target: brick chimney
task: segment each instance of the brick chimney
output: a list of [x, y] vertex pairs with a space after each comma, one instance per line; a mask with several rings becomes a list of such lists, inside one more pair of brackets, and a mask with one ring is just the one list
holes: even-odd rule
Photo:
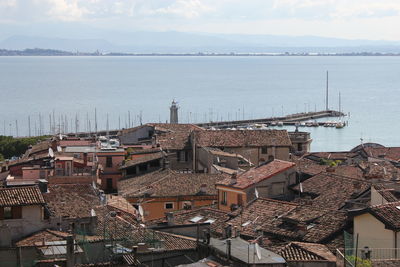
[[88, 158], [88, 154], [87, 153], [83, 153], [83, 157], [84, 165], [87, 166]]

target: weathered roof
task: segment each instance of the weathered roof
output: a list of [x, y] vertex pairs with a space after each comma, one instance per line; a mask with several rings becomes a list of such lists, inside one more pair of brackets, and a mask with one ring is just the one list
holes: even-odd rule
[[37, 186], [25, 186], [27, 187], [4, 188], [0, 188], [0, 207], [9, 206], [20, 206], [37, 205], [41, 205], [45, 204], [45, 202], [41, 192]]
[[33, 246], [37, 246], [40, 242], [44, 242], [59, 241], [64, 240], [66, 237], [71, 235], [71, 234], [64, 232], [47, 229], [46, 230], [35, 233], [30, 236], [23, 239], [15, 243], [17, 247]]
[[291, 142], [287, 130], [239, 130], [235, 131], [227, 130], [207, 130], [205, 131], [195, 131], [194, 133], [196, 146], [207, 147], [249, 147], [272, 146], [291, 146]]
[[[356, 197], [371, 187], [371, 183], [367, 181], [339, 175], [332, 173], [323, 172], [312, 177], [302, 182], [302, 195], [309, 195], [313, 196], [312, 205], [317, 208], [320, 207], [324, 209], [339, 209], [345, 205], [346, 201]], [[300, 184], [298, 184], [292, 188], [298, 192], [301, 192]]]
[[[134, 221], [134, 218], [130, 219], [125, 212], [113, 218], [107, 217], [107, 210], [101, 209], [101, 211], [95, 210], [99, 213], [98, 220], [97, 231], [99, 235], [104, 235], [105, 232], [108, 236], [112, 235], [116, 239], [126, 240], [132, 244], [142, 243], [145, 240], [163, 241], [162, 245], [165, 250], [170, 251], [192, 250], [196, 248], [196, 241], [194, 238], [186, 237], [174, 234], [157, 231], [149, 229], [144, 230], [139, 224]], [[154, 244], [150, 245], [154, 247]]]
[[318, 243], [327, 240], [342, 230], [346, 224], [347, 217], [345, 212], [305, 206], [300, 206], [295, 203], [259, 198], [252, 202], [244, 208], [241, 214], [226, 222], [238, 227], [242, 234], [251, 237], [256, 237], [255, 229], [261, 230], [267, 235], [280, 238], [292, 240], [300, 240], [308, 242], [314, 242]]
[[370, 213], [385, 224], [389, 229], [398, 230], [400, 229], [400, 202], [390, 202], [392, 203], [388, 203], [381, 205], [371, 206], [371, 207], [367, 209]]
[[92, 146], [67, 146], [69, 147], [65, 147], [64, 152], [67, 153], [100, 153], [98, 154], [105, 153], [121, 153], [121, 154], [125, 153], [125, 150], [123, 148], [107, 149], [100, 149], [96, 147]]
[[345, 151], [340, 151], [342, 152], [317, 152], [309, 153], [306, 157], [313, 160], [325, 159], [334, 160], [345, 160], [349, 158], [353, 158], [359, 155], [358, 153]]
[[226, 167], [219, 166], [219, 165], [214, 164], [212, 165], [218, 172], [223, 173], [230, 175], [237, 174], [238, 172], [238, 170], [231, 169]]
[[[180, 210], [172, 213], [173, 217], [173, 225], [185, 225], [197, 223], [210, 223], [210, 227], [212, 232], [217, 234], [222, 235], [226, 220], [227, 221], [230, 219], [229, 212], [210, 207], [197, 207], [190, 210]], [[148, 222], [149, 225], [153, 225], [157, 223], [164, 222], [167, 220], [164, 217], [161, 221], [160, 219]], [[196, 222], [193, 222], [193, 219], [197, 217]]]
[[364, 147], [363, 151], [364, 150], [368, 157], [379, 158], [386, 159], [398, 162], [399, 160], [400, 162], [400, 147]]
[[232, 219], [227, 222], [235, 226], [245, 235], [254, 236], [254, 230], [257, 226], [270, 225], [278, 218], [284, 215], [288, 212], [294, 209], [298, 206], [296, 203], [274, 200], [272, 199], [262, 198], [258, 198], [244, 207], [242, 211], [239, 215]]
[[132, 159], [125, 161], [125, 163], [124, 165], [120, 167], [120, 169], [124, 169], [144, 163], [159, 159], [163, 158], [165, 156], [164, 152], [157, 152], [155, 153], [145, 154], [141, 154], [140, 156], [132, 158]]
[[100, 200], [95, 191], [91, 185], [83, 184], [78, 185], [72, 184], [49, 184], [48, 187], [48, 193], [44, 193], [44, 198], [53, 216], [57, 217], [78, 218], [91, 217], [91, 210], [98, 205], [100, 205]]
[[295, 166], [295, 163], [286, 161], [279, 160], [275, 159], [275, 160], [254, 168], [252, 168], [245, 172], [237, 176], [236, 181], [234, 184], [231, 182], [232, 178], [227, 178], [217, 184], [238, 188], [244, 189], [250, 186], [258, 183], [262, 181], [270, 178]]
[[[33, 234], [28, 237], [24, 238], [17, 242], [16, 241], [16, 246], [18, 247], [37, 246], [42, 246], [44, 242], [48, 242], [61, 241], [65, 240], [68, 236], [71, 236], [71, 233], [70, 233], [59, 231], [49, 229], [45, 229], [45, 230], [37, 232]], [[85, 238], [83, 239], [87, 242], [93, 242], [98, 241], [103, 239], [103, 237], [101, 236], [91, 236], [85, 235], [84, 237], [79, 235], [76, 235], [76, 239], [80, 239]]]
[[390, 184], [378, 183], [373, 185], [374, 188], [386, 201], [391, 202], [396, 202], [400, 200], [400, 184]]
[[[251, 244], [244, 240], [239, 237], [230, 238], [231, 242], [231, 257], [238, 260], [242, 263], [258, 265], [263, 265], [263, 266], [271, 264], [285, 264], [286, 262], [284, 258], [277, 254], [271, 251], [261, 247], [259, 249], [261, 256], [260, 258], [256, 257], [251, 257], [249, 254], [250, 245], [251, 247], [251, 253], [254, 253], [255, 249], [255, 244]], [[225, 254], [227, 250], [227, 244], [226, 240], [222, 240], [213, 238], [211, 238], [210, 246], [216, 249], [221, 253]]]
[[203, 131], [203, 128], [192, 124], [148, 124], [154, 127], [157, 133], [155, 141], [158, 144], [164, 149], [169, 150], [180, 150], [190, 146], [190, 136], [191, 132], [196, 131]]
[[157, 171], [129, 179], [121, 180], [118, 184], [119, 194], [125, 197], [134, 197], [143, 196], [144, 194], [148, 194], [152, 197], [172, 196], [191, 195], [196, 195], [201, 194], [200, 191], [202, 185], [206, 185], [206, 191], [205, 195], [216, 195], [217, 193], [215, 188], [215, 184], [227, 176], [223, 174], [187, 173], [180, 173], [167, 169], [168, 170]]
[[336, 257], [329, 250], [325, 245], [321, 244], [313, 243], [295, 242], [291, 242], [282, 249], [279, 253], [281, 255], [288, 261], [302, 261], [300, 262], [316, 261], [320, 262], [323, 261], [336, 262]]

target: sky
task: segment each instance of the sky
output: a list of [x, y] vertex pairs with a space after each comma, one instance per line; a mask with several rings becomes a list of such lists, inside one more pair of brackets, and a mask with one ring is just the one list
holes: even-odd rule
[[0, 27], [9, 27], [13, 26], [26, 27], [28, 32], [30, 26], [35, 25], [79, 24], [100, 29], [116, 30], [128, 32], [137, 31], [170, 31], [216, 33], [263, 34], [302, 36], [307, 35], [343, 38], [351, 39], [386, 40], [400, 40], [400, 32], [397, 27], [400, 23], [400, 0], [395, 0], [0, 0]]

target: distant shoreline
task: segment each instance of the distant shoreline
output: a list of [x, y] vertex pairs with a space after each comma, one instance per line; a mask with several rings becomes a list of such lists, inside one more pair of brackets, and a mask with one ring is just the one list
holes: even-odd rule
[[188, 53], [118, 53], [115, 52], [111, 53], [103, 53], [98, 51], [94, 52], [71, 52], [59, 50], [45, 49], [36, 49], [14, 50], [0, 49], [0, 56], [69, 56], [110, 56], [108, 57], [117, 56], [139, 57], [144, 56], [161, 56], [191, 56], [191, 57], [195, 56], [199, 57], [210, 56], [233, 57], [238, 56], [246, 56], [250, 57], [265, 56], [330, 56], [400, 56], [400, 53], [392, 53], [370, 52], [361, 52], [339, 53], [295, 53], [291, 52], [277, 53], [233, 53], [235, 52], [227, 53], [210, 53], [206, 52]]

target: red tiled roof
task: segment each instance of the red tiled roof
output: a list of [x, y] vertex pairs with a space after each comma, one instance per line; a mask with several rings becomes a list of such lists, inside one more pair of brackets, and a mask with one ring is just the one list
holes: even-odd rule
[[[351, 199], [365, 191], [371, 186], [370, 182], [364, 180], [338, 175], [334, 173], [328, 173], [324, 172], [314, 176], [302, 182], [303, 194], [307, 194], [315, 197], [312, 201], [312, 205], [316, 207], [316, 208], [321, 207], [325, 209], [339, 209], [344, 206], [347, 200]], [[300, 185], [298, 184], [292, 188], [298, 192], [300, 191]]]
[[394, 161], [400, 161], [400, 147], [365, 147], [364, 150], [366, 154], [370, 157], [377, 158], [381, 158], [388, 159]]
[[[210, 226], [212, 232], [217, 234], [222, 235], [224, 226], [225, 226], [225, 222], [231, 218], [229, 212], [210, 207], [200, 207], [189, 210], [182, 210], [171, 213], [173, 214], [173, 221], [174, 225], [180, 225], [195, 224], [190, 220], [196, 217], [202, 218], [196, 223], [204, 223], [209, 220], [213, 220]], [[160, 219], [153, 221], [147, 223], [150, 225], [163, 221], [167, 220], [163, 218], [161, 221]]]
[[392, 202], [386, 204], [373, 206], [368, 209], [371, 213], [373, 215], [378, 219], [381, 221], [389, 228], [397, 231], [400, 230], [400, 202]]
[[196, 146], [207, 147], [249, 147], [272, 146], [291, 146], [291, 142], [287, 130], [239, 130], [235, 131], [229, 130], [208, 130], [204, 131], [194, 131]]
[[215, 184], [225, 178], [225, 174], [192, 173], [180, 173], [167, 169], [168, 170], [157, 171], [132, 178], [119, 181], [118, 186], [119, 194], [125, 197], [137, 197], [145, 195], [143, 194], [148, 194], [152, 197], [195, 195], [199, 194], [202, 185], [206, 185], [206, 191], [205, 195], [216, 195], [217, 193], [215, 188]]
[[321, 244], [313, 243], [295, 242], [291, 242], [282, 249], [279, 253], [281, 255], [285, 258], [286, 261], [300, 261], [304, 262], [313, 261], [319, 261], [317, 262], [323, 261], [336, 262], [336, 257], [329, 250], [325, 245]]
[[66, 237], [72, 235], [68, 233], [52, 230], [46, 229], [46, 230], [38, 232], [32, 235], [17, 242], [16, 245], [17, 247], [36, 246], [41, 242], [45, 242], [58, 241], [64, 240]]
[[159, 159], [163, 158], [165, 156], [164, 152], [155, 152], [157, 153], [144, 154], [140, 154], [140, 156], [135, 157], [130, 160], [125, 161], [124, 165], [123, 165], [119, 168], [122, 169], [128, 168], [132, 166], [135, 166], [139, 164], [148, 162]]
[[295, 166], [295, 163], [275, 159], [275, 160], [265, 164], [258, 167], [252, 168], [245, 172], [237, 176], [236, 183], [232, 184], [231, 182], [231, 178], [227, 178], [222, 181], [218, 184], [229, 186], [237, 188], [244, 189], [254, 184], [256, 184], [262, 181], [272, 177], [291, 168]]
[[78, 218], [91, 217], [91, 209], [92, 209], [100, 204], [100, 200], [95, 191], [91, 185], [86, 185], [82, 184], [78, 185], [72, 184], [55, 184], [53, 185], [48, 185], [48, 193], [44, 193], [44, 198], [53, 216], [57, 217]]
[[37, 186], [29, 186], [25, 187], [5, 188], [0, 188], [0, 207], [9, 206], [20, 206], [37, 205], [41, 205], [45, 204], [45, 202], [41, 192]]

